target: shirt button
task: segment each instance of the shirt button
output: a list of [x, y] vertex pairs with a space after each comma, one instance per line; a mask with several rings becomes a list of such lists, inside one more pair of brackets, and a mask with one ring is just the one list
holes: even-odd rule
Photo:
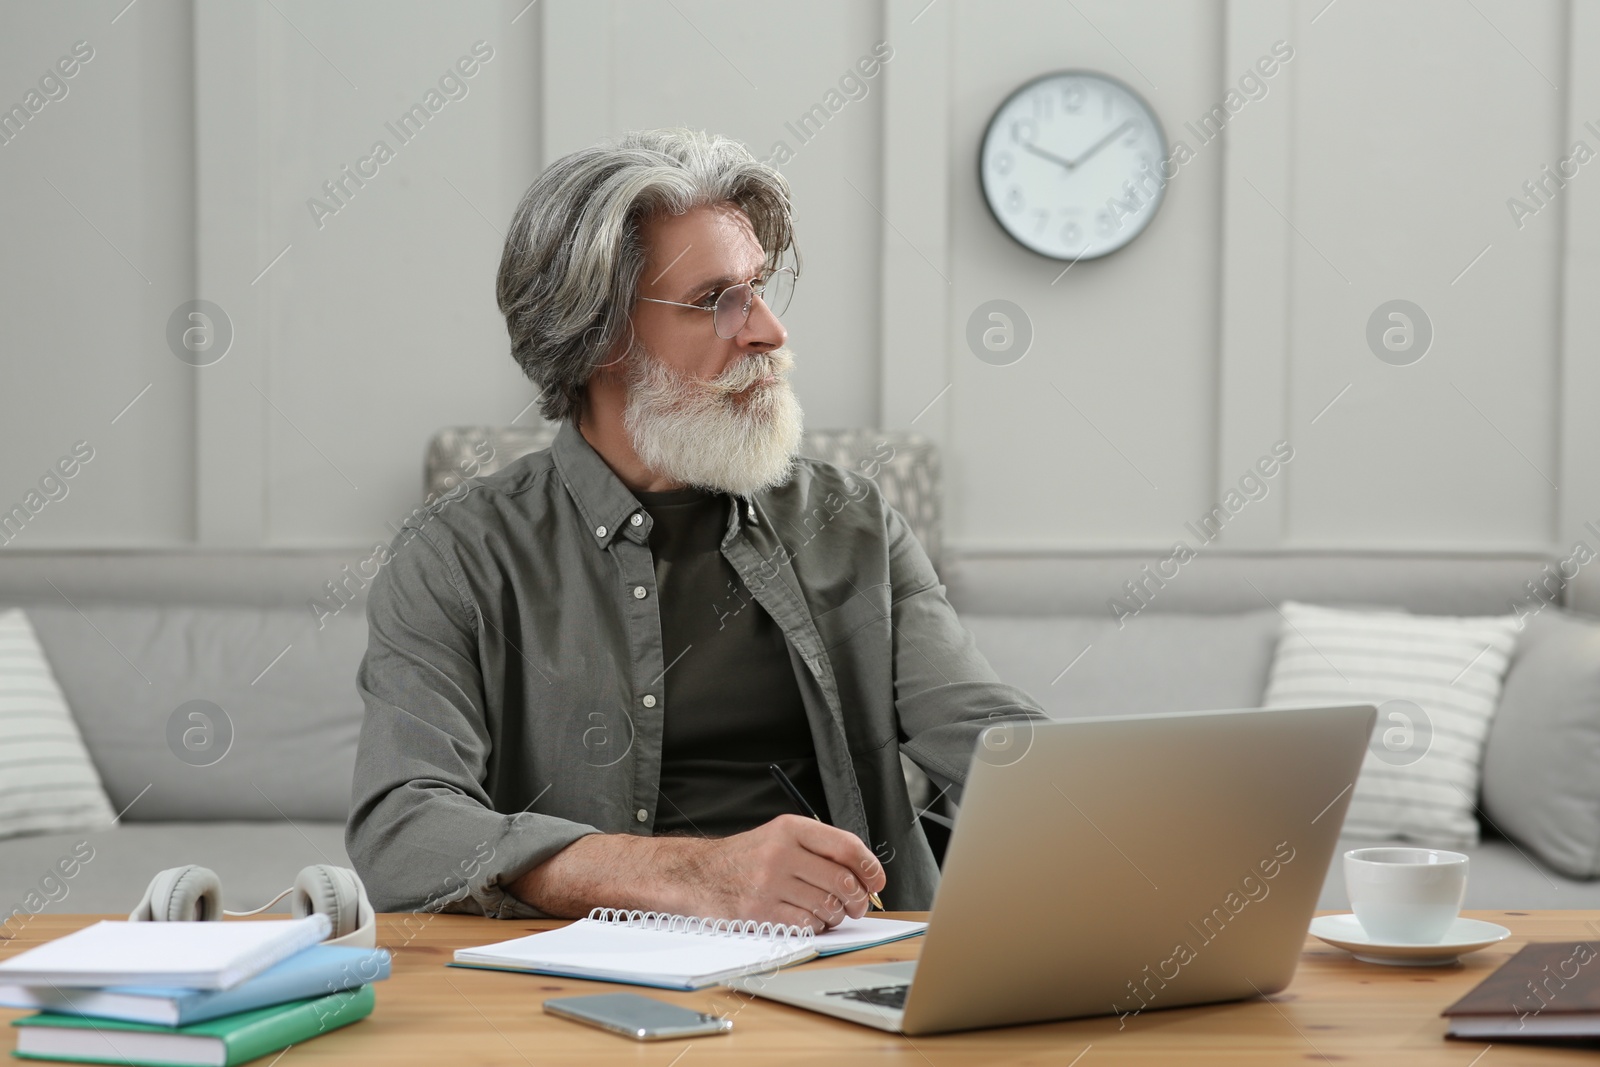
[[646, 694], [642, 699], [643, 706], [647, 708], [653, 708], [656, 704], [656, 697], [652, 694]]
[[646, 809], [640, 807], [635, 814], [636, 820], [642, 823], [648, 820], [648, 813]]
[[636, 599], [644, 599], [647, 595], [647, 591], [645, 587], [641, 586], [636, 586], [633, 591], [633, 594]]
[[601, 525], [596, 528], [595, 533], [597, 537], [604, 538], [607, 532], [607, 527]]
[[630, 524], [636, 527], [643, 525], [643, 517], [641, 514], [636, 512], [630, 517]]

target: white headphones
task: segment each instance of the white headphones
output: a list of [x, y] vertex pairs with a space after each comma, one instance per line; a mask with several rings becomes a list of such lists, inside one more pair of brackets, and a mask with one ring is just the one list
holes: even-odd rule
[[319, 913], [328, 917], [332, 933], [324, 944], [376, 948], [376, 917], [363, 884], [352, 869], [328, 865], [311, 865], [302, 869], [293, 885], [256, 910], [240, 912], [226, 911], [221, 906], [221, 881], [213, 871], [195, 864], [163, 870], [153, 878], [138, 906], [128, 916], [129, 921], [215, 921], [227, 916], [248, 916], [260, 913], [292, 893], [291, 912], [296, 919]]

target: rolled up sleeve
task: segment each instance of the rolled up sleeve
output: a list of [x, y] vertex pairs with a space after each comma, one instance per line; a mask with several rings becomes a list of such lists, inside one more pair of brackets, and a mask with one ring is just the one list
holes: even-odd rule
[[438, 544], [430, 532], [408, 523], [391, 545], [391, 556], [368, 590], [369, 644], [356, 677], [365, 706], [352, 787], [352, 805], [345, 835], [346, 848], [378, 911], [464, 912], [498, 918], [542, 917], [540, 912], [510, 894], [509, 883], [581, 837], [599, 831], [593, 826], [548, 815], [497, 812], [483, 785], [493, 745], [489, 692], [480, 664], [480, 617], [446, 537]]
[[1000, 680], [953, 609], [925, 551], [898, 510], [887, 508], [893, 638], [895, 706], [904, 740], [900, 748], [955, 800], [959, 799], [980, 734], [989, 726], [1010, 722], [1015, 726], [992, 737], [990, 756], [1003, 762], [1019, 757], [1031, 738], [1031, 724], [1048, 718], [1029, 694]]

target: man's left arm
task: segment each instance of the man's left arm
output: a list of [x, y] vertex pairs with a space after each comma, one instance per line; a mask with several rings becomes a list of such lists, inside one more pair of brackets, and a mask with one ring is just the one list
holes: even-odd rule
[[902, 732], [907, 738], [901, 749], [942, 788], [949, 787], [952, 799], [958, 800], [979, 735], [988, 726], [1009, 722], [1021, 725], [990, 738], [993, 757], [1007, 761], [1018, 758], [1031, 736], [1030, 722], [1048, 718], [1029, 694], [1000, 680], [958, 618], [927, 555], [901, 513], [886, 506], [890, 570], [895, 704]]

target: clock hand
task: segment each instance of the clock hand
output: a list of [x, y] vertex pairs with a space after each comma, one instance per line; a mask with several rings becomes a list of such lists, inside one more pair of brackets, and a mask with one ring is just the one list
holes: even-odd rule
[[1069, 170], [1075, 169], [1076, 164], [1072, 161], [1036, 147], [1031, 143], [1024, 143], [1023, 147], [1027, 150], [1046, 159], [1060, 164]]
[[1125, 121], [1118, 127], [1106, 135], [1070, 164], [1074, 169], [1086, 161], [1126, 129], [1133, 124], [1133, 119]]

